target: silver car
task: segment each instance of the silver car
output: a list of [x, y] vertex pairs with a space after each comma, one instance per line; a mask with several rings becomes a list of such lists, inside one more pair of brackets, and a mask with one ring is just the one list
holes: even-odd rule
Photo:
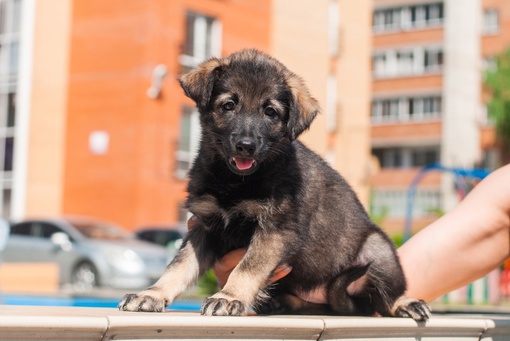
[[53, 219], [27, 220], [11, 225], [11, 233], [6, 246], [2, 253], [3, 262], [56, 262], [60, 268], [60, 285], [71, 285], [74, 290], [88, 290], [98, 287], [104, 287], [122, 289], [135, 289], [144, 288], [152, 284], [160, 277], [169, 261], [170, 256], [165, 248], [136, 239], [130, 234], [114, 225], [83, 217], [64, 217]]

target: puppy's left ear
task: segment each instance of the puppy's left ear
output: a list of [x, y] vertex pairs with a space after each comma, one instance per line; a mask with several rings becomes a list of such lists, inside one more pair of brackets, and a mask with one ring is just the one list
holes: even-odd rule
[[219, 77], [221, 73], [221, 67], [222, 65], [220, 60], [216, 58], [213, 58], [202, 63], [195, 69], [180, 77], [179, 82], [185, 93], [188, 97], [195, 101], [199, 109], [205, 108], [208, 104], [211, 96], [213, 87], [215, 82]]
[[289, 135], [291, 140], [295, 140], [302, 132], [309, 128], [314, 118], [321, 109], [317, 100], [311, 96], [308, 89], [301, 78], [294, 74], [290, 74], [286, 80], [292, 94], [292, 99], [290, 107], [288, 126]]

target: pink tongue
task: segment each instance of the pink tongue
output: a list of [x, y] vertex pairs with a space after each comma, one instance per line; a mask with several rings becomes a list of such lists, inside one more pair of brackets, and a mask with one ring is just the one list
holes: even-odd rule
[[252, 159], [236, 158], [234, 157], [233, 159], [236, 165], [236, 167], [240, 170], [246, 170], [252, 167], [254, 160]]

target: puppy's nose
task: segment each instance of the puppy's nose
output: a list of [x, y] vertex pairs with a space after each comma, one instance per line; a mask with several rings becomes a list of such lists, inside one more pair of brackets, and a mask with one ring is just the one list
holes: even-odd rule
[[254, 153], [256, 148], [256, 144], [255, 141], [249, 138], [244, 138], [239, 140], [236, 144], [236, 148], [237, 152], [238, 152], [245, 156], [253, 156]]

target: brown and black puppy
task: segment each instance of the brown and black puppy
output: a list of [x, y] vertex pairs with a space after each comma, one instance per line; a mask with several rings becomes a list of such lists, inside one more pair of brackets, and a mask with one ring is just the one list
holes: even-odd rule
[[[309, 93], [301, 79], [272, 57], [254, 50], [245, 50], [221, 59], [212, 58], [180, 79], [184, 92], [198, 105], [202, 129], [200, 149], [190, 173], [187, 207], [199, 219], [199, 224], [188, 233], [178, 254], [155, 285], [137, 294], [127, 294], [118, 306], [123, 311], [161, 311], [227, 252], [239, 248], [248, 248], [245, 256], [234, 270], [223, 289], [205, 301], [201, 311], [205, 315], [245, 315], [251, 306], [260, 313], [329, 313], [345, 315], [374, 315], [411, 317], [416, 320], [428, 320], [429, 310], [424, 301], [403, 297], [407, 285], [392, 242], [370, 219], [354, 193], [344, 179], [325, 162], [296, 139], [309, 126], [319, 110], [319, 104]], [[292, 273], [267, 289], [266, 284], [274, 269], [285, 262], [293, 267]], [[325, 288], [327, 295], [324, 302], [314, 304], [302, 299], [306, 293], [317, 288]]]

